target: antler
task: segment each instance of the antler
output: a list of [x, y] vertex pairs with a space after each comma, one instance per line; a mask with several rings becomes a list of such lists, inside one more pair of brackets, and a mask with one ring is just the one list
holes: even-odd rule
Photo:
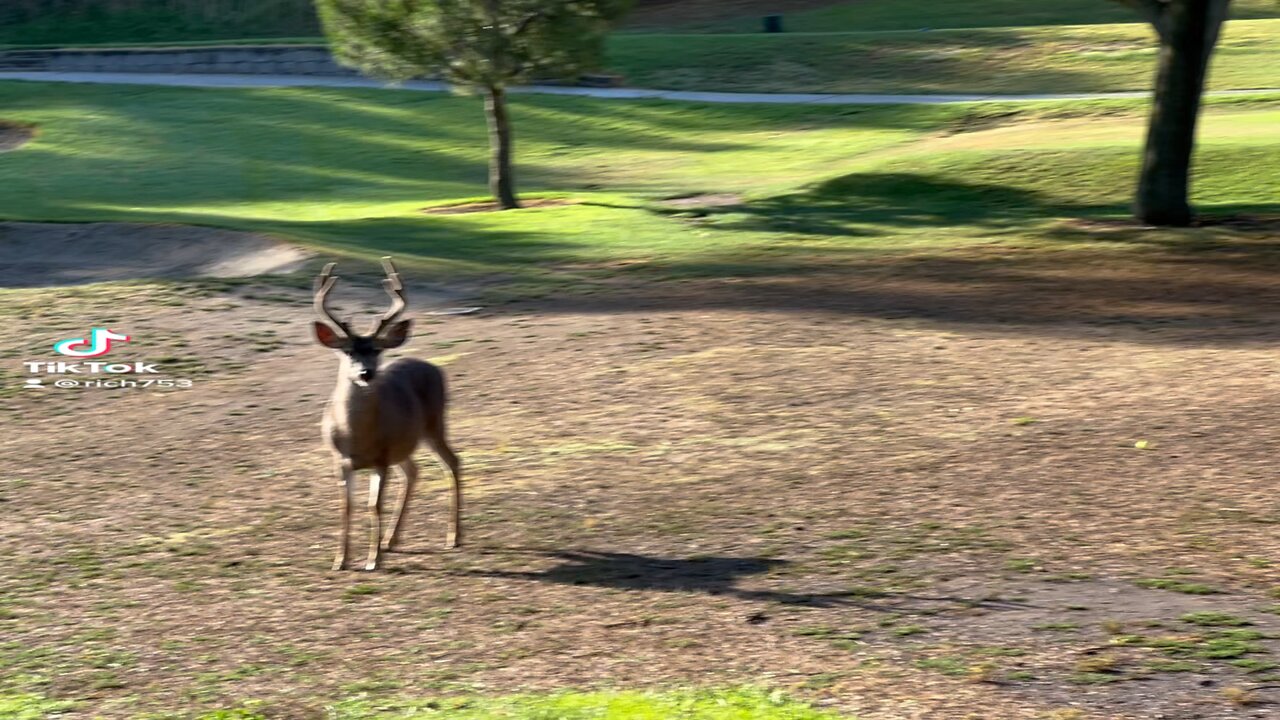
[[401, 314], [407, 305], [407, 301], [404, 292], [400, 276], [390, 257], [382, 257], [382, 264], [387, 277], [383, 281], [383, 285], [391, 299], [391, 306], [379, 320], [377, 325], [370, 337], [377, 337]]
[[315, 285], [313, 307], [317, 315], [330, 321], [340, 330], [349, 337], [354, 336], [348, 325], [333, 314], [327, 306], [327, 296], [339, 278], [332, 273], [337, 263], [331, 262], [324, 266], [322, 272], [317, 278]]

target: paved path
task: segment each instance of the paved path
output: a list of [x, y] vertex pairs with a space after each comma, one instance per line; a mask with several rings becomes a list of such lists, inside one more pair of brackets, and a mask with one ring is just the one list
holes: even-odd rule
[[[1147, 97], [1150, 93], [1145, 91], [1098, 93], [1003, 95], [986, 94], [954, 95], [767, 93], [702, 92], [627, 88], [598, 88], [563, 86], [527, 86], [512, 88], [509, 92], [581, 96], [608, 99], [655, 99], [718, 103], [840, 104], [936, 104], [991, 101], [1037, 101]], [[63, 82], [204, 87], [265, 88], [276, 87], [353, 87], [382, 88], [437, 92], [448, 91], [447, 84], [434, 81], [413, 81], [394, 86], [365, 78], [312, 76], [268, 75], [22, 72], [0, 72], [0, 79]], [[1240, 95], [1280, 92], [1278, 88], [1271, 89], [1218, 91], [1210, 95]]]

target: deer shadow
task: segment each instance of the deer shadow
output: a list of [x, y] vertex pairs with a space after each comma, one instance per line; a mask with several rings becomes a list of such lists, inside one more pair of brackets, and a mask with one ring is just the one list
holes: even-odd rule
[[541, 571], [479, 570], [473, 569], [458, 571], [458, 575], [525, 580], [555, 584], [666, 592], [696, 592], [751, 601], [826, 608], [844, 606], [892, 613], [933, 612], [946, 608], [1025, 609], [1030, 605], [1002, 600], [875, 591], [862, 588], [825, 592], [796, 592], [776, 590], [756, 590], [737, 587], [741, 579], [787, 567], [792, 561], [774, 558], [718, 556], [697, 556], [686, 558], [660, 557], [626, 553], [569, 550], [555, 551], [520, 548], [501, 548], [500, 553], [519, 552], [535, 554], [560, 561]]

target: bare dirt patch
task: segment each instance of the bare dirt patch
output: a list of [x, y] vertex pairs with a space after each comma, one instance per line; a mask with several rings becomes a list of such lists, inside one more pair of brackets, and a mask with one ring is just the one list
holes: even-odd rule
[[894, 259], [803, 276], [621, 283], [585, 297], [518, 303], [465, 316], [423, 317], [405, 353], [445, 363], [453, 386], [452, 435], [467, 464], [470, 547], [442, 552], [444, 488], [432, 475], [410, 517], [406, 546], [380, 574], [328, 573], [338, 500], [316, 426], [336, 362], [307, 338], [307, 293], [293, 288], [178, 289], [96, 303], [63, 290], [31, 290], [25, 305], [3, 305], [2, 346], [42, 348], [110, 307], [122, 331], [186, 343], [174, 353], [219, 360], [192, 390], [163, 392], [18, 391], [5, 398], [0, 462], [13, 470], [0, 489], [0, 579], [5, 589], [3, 663], [18, 675], [44, 675], [43, 693], [82, 700], [84, 712], [110, 718], [265, 701], [272, 717], [321, 718], [331, 700], [354, 694], [426, 696], [608, 685], [768, 683], [871, 720], [917, 717], [1264, 718], [1273, 705], [1233, 706], [1231, 689], [1276, 702], [1280, 504], [1273, 489], [1280, 382], [1273, 346], [1280, 341], [1280, 302], [1274, 258], [1185, 252], [1158, 262], [1131, 252], [1098, 257], [992, 250]]
[[76, 284], [140, 278], [179, 277], [237, 277], [289, 272], [297, 268], [311, 253], [261, 235], [211, 228], [181, 225], [157, 225], [126, 223], [50, 223], [4, 222], [0, 224], [0, 287], [31, 287]]
[[[1255, 233], [1270, 237], [1280, 237], [1280, 216], [1270, 215], [1225, 215], [1221, 216], [1207, 215], [1196, 218], [1192, 226], [1203, 228], [1220, 228], [1241, 233]], [[1089, 231], [1109, 232], [1142, 230], [1159, 231], [1164, 229], [1144, 225], [1130, 217], [1116, 219], [1078, 219], [1065, 222], [1064, 226]]]
[[[497, 212], [505, 210], [498, 203], [491, 201], [485, 201], [427, 207], [420, 211], [426, 214], [445, 215], [492, 212]], [[569, 199], [548, 198], [544, 199], [533, 199], [521, 201], [521, 209], [562, 206], [574, 204], [577, 202]]]
[[0, 152], [10, 151], [20, 147], [36, 136], [37, 130], [35, 126], [0, 121]]
[[682, 209], [689, 209], [719, 207], [729, 207], [741, 204], [743, 200], [741, 195], [733, 193], [708, 193], [664, 199], [660, 204], [666, 207]]

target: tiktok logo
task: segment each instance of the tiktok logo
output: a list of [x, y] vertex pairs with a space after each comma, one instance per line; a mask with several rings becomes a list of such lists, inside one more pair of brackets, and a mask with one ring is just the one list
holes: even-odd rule
[[54, 344], [54, 350], [62, 355], [80, 358], [88, 358], [102, 356], [111, 351], [113, 342], [129, 342], [131, 336], [115, 333], [104, 327], [93, 327], [88, 338], [75, 338], [63, 340]]

